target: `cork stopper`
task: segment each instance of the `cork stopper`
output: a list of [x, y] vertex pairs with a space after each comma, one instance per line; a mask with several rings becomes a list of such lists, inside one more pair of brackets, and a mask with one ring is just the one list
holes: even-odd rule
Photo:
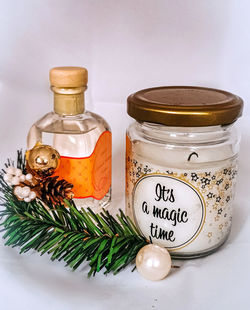
[[88, 72], [86, 68], [82, 67], [55, 67], [50, 70], [50, 80], [51, 86], [62, 88], [64, 87], [67, 88], [83, 87], [87, 86], [88, 78]]

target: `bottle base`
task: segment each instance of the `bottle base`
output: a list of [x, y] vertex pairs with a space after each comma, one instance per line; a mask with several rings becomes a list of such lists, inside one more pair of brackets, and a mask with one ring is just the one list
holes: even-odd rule
[[78, 199], [79, 198], [74, 198], [73, 200], [75, 204], [78, 209], [82, 209], [82, 208], [86, 210], [87, 208], [91, 208], [92, 211], [96, 213], [100, 213], [102, 210], [103, 209], [107, 210], [109, 207], [111, 203], [111, 188], [108, 192], [102, 199], [98, 200], [91, 197]]

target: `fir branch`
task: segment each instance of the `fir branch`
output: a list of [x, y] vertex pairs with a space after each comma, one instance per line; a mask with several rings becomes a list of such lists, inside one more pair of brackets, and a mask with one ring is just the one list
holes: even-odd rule
[[[49, 204], [45, 206], [43, 202], [37, 199], [29, 203], [23, 201], [19, 201], [15, 196], [11, 187], [7, 185], [3, 179], [3, 175], [0, 175], [1, 205], [3, 209], [0, 212], [0, 226], [4, 233], [3, 237], [6, 241], [5, 245], [16, 247], [20, 247], [20, 253], [24, 253], [32, 249], [38, 251], [42, 255], [46, 253], [50, 254], [52, 260], [62, 260], [74, 270], [80, 267], [85, 261], [89, 262], [90, 269], [88, 276], [94, 275], [98, 272], [103, 269], [105, 274], [110, 273], [116, 274], [128, 265], [133, 262], [139, 250], [149, 242], [146, 239], [138, 230], [130, 219], [121, 210], [115, 219], [108, 211], [104, 210], [99, 214], [95, 214], [90, 208], [78, 210], [73, 201], [65, 201], [66, 206], [62, 205], [56, 206]], [[20, 150], [17, 159], [17, 167], [20, 168], [25, 172], [25, 160]], [[12, 165], [12, 161], [8, 160], [6, 167]]]

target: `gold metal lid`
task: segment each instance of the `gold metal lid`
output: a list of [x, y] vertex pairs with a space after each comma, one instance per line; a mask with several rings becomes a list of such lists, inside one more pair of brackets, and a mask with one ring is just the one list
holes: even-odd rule
[[59, 87], [64, 88], [62, 87], [69, 88], [82, 87], [87, 86], [88, 78], [88, 72], [86, 68], [80, 67], [69, 67], [65, 66], [67, 67], [56, 67], [51, 69], [50, 72], [50, 79], [51, 85], [55, 87]]
[[163, 124], [168, 126], [187, 127], [211, 126], [231, 124], [235, 121], [242, 115], [243, 105], [243, 101], [240, 97], [228, 92], [216, 89], [200, 87], [182, 86], [171, 86], [167, 87], [161, 87], [145, 89], [137, 92], [129, 96], [127, 100], [127, 113], [132, 117], [138, 121], [142, 121]]

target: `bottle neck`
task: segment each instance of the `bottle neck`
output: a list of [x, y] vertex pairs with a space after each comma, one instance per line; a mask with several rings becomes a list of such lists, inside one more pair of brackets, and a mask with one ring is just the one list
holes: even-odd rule
[[87, 88], [88, 87], [66, 88], [61, 88], [52, 86], [51, 88], [54, 93], [54, 112], [60, 115], [66, 116], [67, 115], [75, 115], [84, 113], [85, 109], [84, 92]]

